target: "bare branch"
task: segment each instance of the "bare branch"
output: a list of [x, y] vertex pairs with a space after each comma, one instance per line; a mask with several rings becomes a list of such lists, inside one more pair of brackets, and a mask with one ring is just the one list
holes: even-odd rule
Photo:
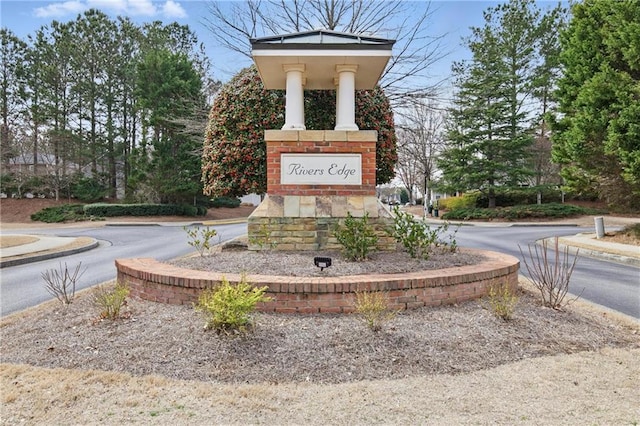
[[[250, 38], [318, 29], [326, 29], [358, 34], [374, 35], [396, 39], [394, 53], [382, 77], [380, 84], [393, 106], [403, 103], [411, 103], [418, 99], [435, 99], [444, 80], [434, 82], [429, 73], [435, 63], [445, 57], [446, 53], [441, 45], [444, 35], [434, 35], [430, 33], [429, 23], [432, 17], [433, 11], [429, 2], [402, 2], [354, 0], [271, 0], [267, 2], [253, 0], [245, 2], [209, 2], [210, 16], [204, 18], [205, 26], [210, 30], [218, 45], [250, 58]], [[398, 25], [390, 28], [387, 23], [399, 21]]]

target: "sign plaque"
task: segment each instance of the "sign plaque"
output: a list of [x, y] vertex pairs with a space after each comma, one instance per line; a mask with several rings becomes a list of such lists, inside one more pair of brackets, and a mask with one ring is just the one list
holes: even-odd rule
[[362, 185], [362, 165], [361, 154], [297, 154], [281, 154], [281, 184], [326, 185]]

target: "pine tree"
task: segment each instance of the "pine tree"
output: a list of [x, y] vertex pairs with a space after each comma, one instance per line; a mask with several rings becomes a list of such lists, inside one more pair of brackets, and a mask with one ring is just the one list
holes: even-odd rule
[[494, 8], [490, 8], [484, 13], [485, 25], [480, 28], [472, 28], [472, 36], [466, 41], [473, 58], [469, 61], [454, 64], [452, 70], [456, 78], [456, 92], [453, 107], [449, 110], [448, 131], [446, 139], [446, 147], [439, 162], [445, 188], [450, 191], [480, 190], [488, 196], [490, 208], [496, 207], [496, 191], [499, 187], [520, 185], [532, 172], [528, 164], [529, 148], [533, 141], [531, 130], [532, 111], [527, 107], [532, 97], [535, 68], [538, 58], [535, 48], [539, 34], [540, 13], [532, 0], [514, 0]]

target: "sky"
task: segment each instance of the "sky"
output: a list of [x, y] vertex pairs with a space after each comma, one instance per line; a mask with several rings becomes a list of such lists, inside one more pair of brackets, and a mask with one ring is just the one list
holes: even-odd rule
[[[138, 24], [159, 20], [166, 24], [173, 22], [189, 26], [197, 35], [200, 42], [204, 43], [208, 55], [213, 65], [214, 78], [227, 82], [237, 71], [250, 64], [250, 60], [216, 46], [213, 36], [207, 28], [203, 17], [209, 16], [207, 4], [211, 1], [195, 0], [42, 0], [37, 1], [23, 0], [0, 0], [0, 23], [3, 28], [8, 28], [19, 37], [23, 39], [35, 33], [37, 29], [56, 20], [63, 22], [74, 20], [78, 15], [91, 8], [99, 9], [111, 17], [126, 16]], [[469, 26], [481, 26], [483, 22], [482, 11], [497, 4], [493, 1], [477, 0], [441, 0], [431, 2], [431, 7], [434, 12], [429, 23], [429, 30], [432, 36], [444, 35], [441, 46], [447, 55], [435, 64], [432, 74], [434, 79], [447, 78], [452, 61], [467, 58], [469, 54], [461, 44], [461, 37], [469, 35]]]

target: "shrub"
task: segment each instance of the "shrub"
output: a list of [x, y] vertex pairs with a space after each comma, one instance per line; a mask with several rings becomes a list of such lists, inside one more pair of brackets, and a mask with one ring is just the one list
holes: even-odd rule
[[204, 228], [198, 227], [191, 229], [185, 226], [183, 228], [187, 234], [189, 239], [188, 244], [193, 247], [199, 252], [201, 257], [203, 257], [205, 252], [211, 248], [211, 239], [217, 235], [217, 231], [208, 227]]
[[14, 175], [9, 173], [2, 173], [0, 176], [0, 192], [7, 194], [7, 196], [11, 196], [12, 193], [19, 193], [19, 184], [16, 180]]
[[117, 282], [115, 286], [111, 289], [106, 286], [99, 285], [93, 289], [93, 303], [101, 309], [100, 318], [104, 319], [117, 320], [120, 316], [121, 310], [126, 304], [126, 299], [130, 291], [128, 287], [125, 283]]
[[559, 247], [559, 242], [558, 237], [555, 237], [553, 247], [550, 251], [548, 240], [543, 240], [540, 246], [536, 244], [528, 244], [528, 260], [523, 252], [521, 247], [519, 246], [520, 251], [523, 258], [523, 262], [535, 287], [540, 291], [542, 299], [544, 305], [554, 309], [560, 309], [575, 299], [565, 303], [564, 300], [569, 289], [570, 278], [577, 261], [579, 252], [578, 250], [572, 262], [569, 257], [569, 249], [567, 246], [563, 251]]
[[518, 298], [511, 290], [506, 282], [501, 284], [493, 283], [489, 286], [488, 301], [489, 305], [492, 311], [497, 317], [507, 321], [511, 319], [518, 301]]
[[[562, 197], [561, 190], [554, 186], [541, 186], [537, 187], [532, 187], [498, 188], [496, 191], [496, 205], [504, 207], [511, 206], [531, 204], [537, 204], [538, 193], [541, 193], [541, 199], [543, 203], [556, 202], [561, 201]], [[476, 204], [468, 207], [472, 207], [487, 208], [489, 202], [487, 194], [477, 193]]]
[[[396, 208], [394, 211], [394, 222], [393, 227], [387, 230], [388, 234], [395, 238], [397, 242], [401, 244], [412, 258], [422, 257], [420, 258], [428, 259], [433, 248], [443, 246], [455, 251], [457, 247], [455, 236], [457, 229], [451, 234], [448, 233], [449, 228], [449, 224], [445, 222], [442, 226], [432, 230], [427, 223], [406, 212], [403, 212]], [[449, 243], [441, 239], [441, 235], [447, 234], [449, 237]]]
[[182, 204], [176, 210], [180, 215], [185, 216], [198, 216], [199, 214], [199, 210], [197, 206], [186, 204]]
[[84, 206], [84, 211], [86, 215], [106, 217], [125, 216], [166, 216], [170, 215], [191, 216], [197, 216], [198, 210], [195, 206], [174, 204], [149, 204], [145, 203], [137, 204], [118, 204], [96, 203], [90, 204]]
[[441, 217], [445, 220], [490, 220], [497, 219], [510, 220], [555, 218], [562, 218], [583, 215], [603, 214], [603, 210], [585, 208], [568, 204], [552, 203], [539, 205], [533, 204], [491, 209], [485, 208], [463, 208], [450, 211]]
[[69, 221], [78, 221], [86, 219], [82, 204], [64, 204], [64, 205], [49, 207], [43, 209], [31, 215], [31, 219], [34, 221], [39, 221], [49, 223], [57, 223]]
[[381, 330], [384, 323], [394, 318], [397, 312], [393, 311], [388, 308], [388, 297], [386, 293], [382, 292], [355, 292], [355, 311], [359, 316], [372, 331], [376, 332]]
[[410, 201], [410, 197], [409, 194], [406, 189], [402, 188], [400, 192], [400, 203], [404, 205]]
[[477, 199], [481, 195], [477, 191], [472, 193], [467, 193], [461, 196], [456, 197], [442, 198], [438, 199], [438, 205], [439, 209], [444, 210], [455, 210], [465, 208], [475, 208]]
[[223, 207], [230, 208], [236, 208], [240, 206], [241, 200], [237, 198], [233, 197], [217, 197], [210, 200], [210, 207], [217, 208]]
[[69, 270], [65, 262], [64, 267], [60, 264], [59, 269], [50, 269], [45, 271], [41, 275], [45, 282], [45, 286], [47, 291], [58, 299], [64, 306], [71, 304], [75, 294], [76, 283], [87, 269], [81, 271], [81, 261], [71, 273]]
[[82, 177], [72, 186], [72, 192], [75, 197], [82, 202], [91, 203], [103, 199], [107, 191], [98, 179], [94, 178]]
[[343, 254], [348, 260], [357, 261], [366, 260], [371, 252], [375, 250], [378, 241], [378, 237], [375, 232], [374, 228], [368, 223], [368, 212], [360, 219], [354, 218], [349, 212], [343, 226], [338, 224], [334, 229], [333, 233], [338, 242], [342, 247]]
[[196, 309], [204, 314], [206, 318], [205, 329], [213, 329], [220, 333], [230, 334], [235, 333], [243, 333], [249, 330], [251, 323], [250, 314], [254, 312], [258, 302], [269, 302], [270, 298], [264, 295], [269, 287], [256, 288], [247, 283], [245, 274], [238, 284], [231, 284], [227, 279], [223, 277], [220, 284], [213, 288], [204, 290], [199, 296]]

